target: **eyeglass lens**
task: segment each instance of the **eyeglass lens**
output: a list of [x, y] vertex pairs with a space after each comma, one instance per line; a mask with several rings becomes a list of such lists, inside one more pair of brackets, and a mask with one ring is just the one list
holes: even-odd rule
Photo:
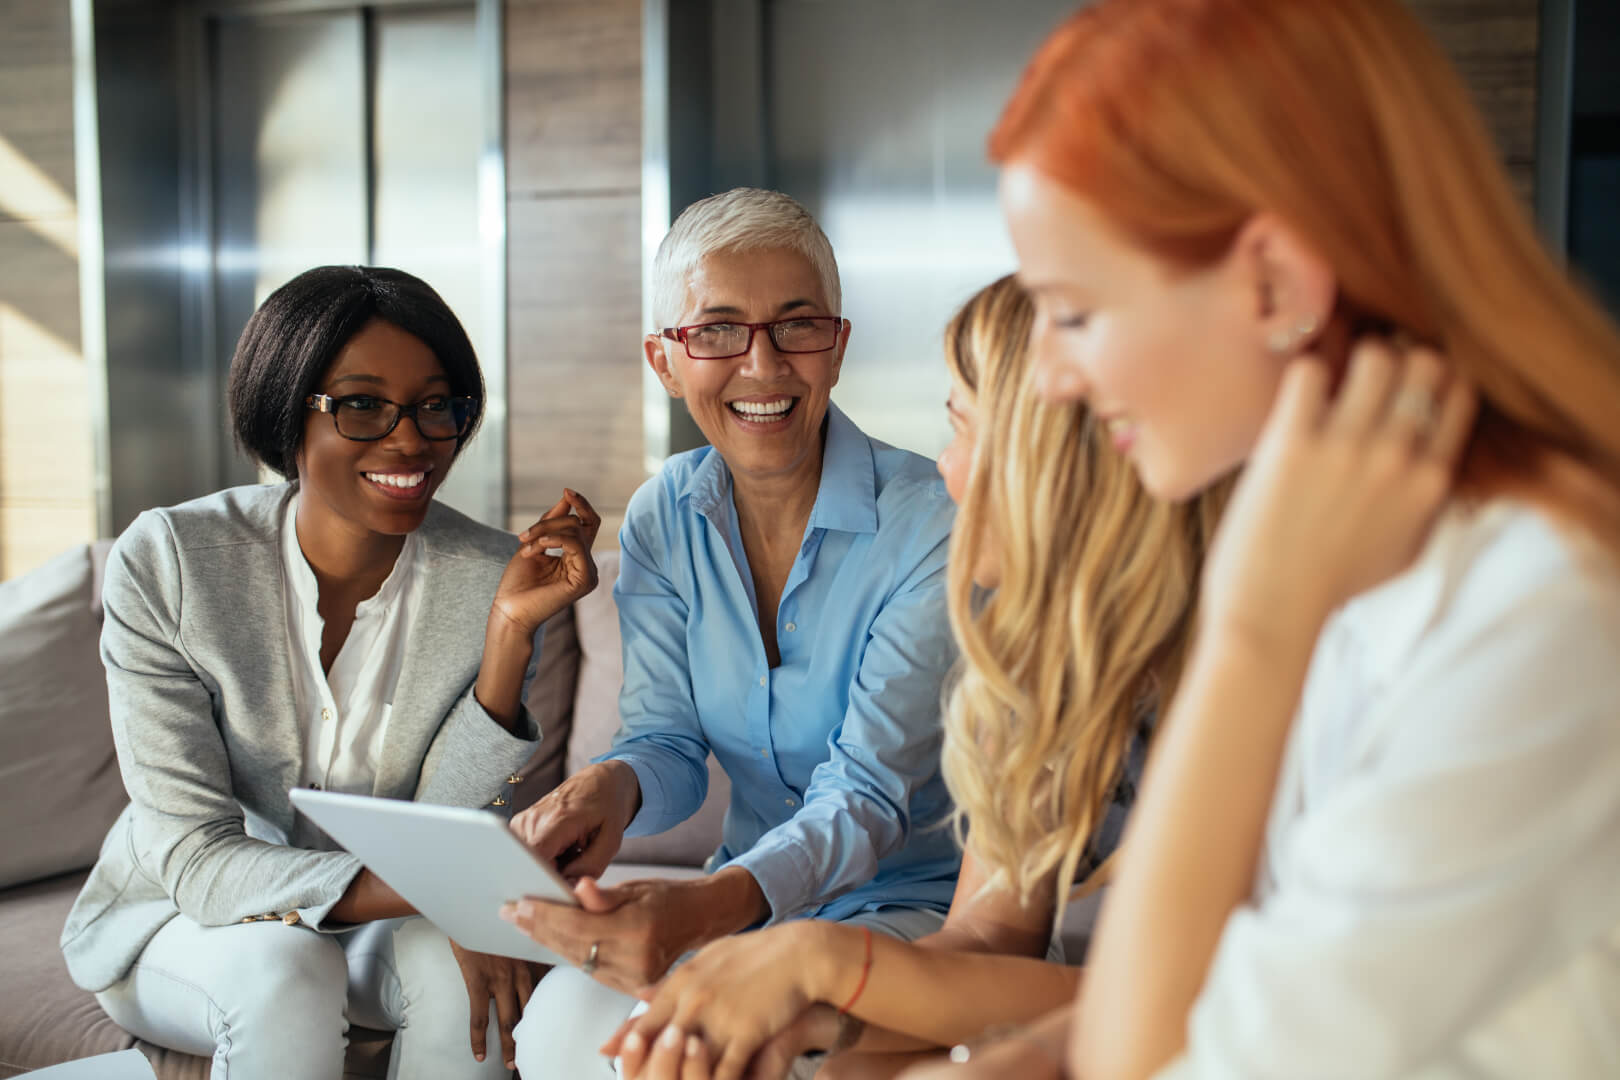
[[[334, 415], [339, 433], [345, 437], [362, 440], [379, 438], [391, 430], [399, 418], [401, 406], [379, 398], [353, 397], [339, 401]], [[421, 434], [428, 439], [446, 439], [458, 437], [464, 430], [471, 413], [465, 402], [448, 398], [431, 398], [415, 404], [413, 411], [416, 424]]]
[[[784, 352], [818, 352], [831, 348], [836, 342], [839, 324], [835, 318], [785, 320], [769, 324], [768, 329], [775, 347]], [[741, 324], [720, 323], [688, 329], [685, 342], [693, 358], [722, 358], [741, 354], [747, 351], [751, 343], [751, 328]]]

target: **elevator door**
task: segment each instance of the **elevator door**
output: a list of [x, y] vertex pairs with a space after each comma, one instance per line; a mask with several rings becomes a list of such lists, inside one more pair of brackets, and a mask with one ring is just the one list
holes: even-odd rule
[[[942, 329], [953, 311], [976, 290], [1016, 265], [996, 201], [996, 174], [985, 155], [986, 136], [1036, 47], [1079, 4], [1074, 0], [743, 0], [645, 0], [652, 57], [646, 152], [652, 208], [666, 207], [671, 218], [697, 197], [743, 184], [778, 188], [797, 198], [817, 216], [834, 246], [841, 272], [844, 314], [854, 326], [834, 400], [874, 437], [933, 456], [949, 441], [943, 406], [949, 387], [941, 355]], [[666, 445], [649, 445], [651, 457], [688, 448], [702, 440], [677, 403], [668, 417]], [[646, 259], [669, 222], [648, 220]], [[654, 409], [665, 401], [660, 387], [648, 386]]]
[[[202, 35], [205, 53], [199, 201], [211, 264], [202, 284], [200, 337], [222, 381], [237, 337], [254, 309], [276, 288], [307, 268], [325, 264], [386, 264], [419, 275], [441, 294], [463, 323], [479, 352], [492, 393], [484, 433], [464, 450], [439, 497], [488, 524], [504, 525], [503, 343], [490, 337], [502, 303], [490, 293], [480, 215], [480, 159], [485, 129], [483, 79], [473, 3], [419, 6], [410, 4], [265, 14], [224, 10], [207, 16]], [[254, 482], [253, 466], [223, 434], [217, 443], [223, 483]]]

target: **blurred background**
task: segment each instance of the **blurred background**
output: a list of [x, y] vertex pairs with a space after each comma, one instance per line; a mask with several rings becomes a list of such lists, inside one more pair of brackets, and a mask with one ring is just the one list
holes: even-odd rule
[[[225, 369], [244, 320], [269, 291], [306, 267], [330, 262], [391, 264], [423, 276], [449, 300], [478, 346], [490, 387], [488, 419], [443, 491], [447, 500], [484, 521], [522, 529], [568, 485], [590, 494], [613, 530], [632, 491], [668, 453], [698, 445], [696, 428], [646, 375], [639, 342], [652, 323], [643, 302], [650, 257], [673, 216], [695, 198], [742, 183], [784, 189], [820, 217], [838, 253], [853, 336], [836, 401], [877, 437], [933, 456], [947, 440], [939, 331], [957, 303], [1013, 265], [983, 151], [985, 134], [1034, 47], [1075, 0], [392, 0], [0, 0], [0, 579], [17, 576], [74, 544], [119, 532], [139, 512], [256, 478], [229, 438], [222, 402]], [[1522, 196], [1553, 243], [1613, 304], [1620, 299], [1620, 3], [1615, 0], [1411, 0], [1470, 81]]]

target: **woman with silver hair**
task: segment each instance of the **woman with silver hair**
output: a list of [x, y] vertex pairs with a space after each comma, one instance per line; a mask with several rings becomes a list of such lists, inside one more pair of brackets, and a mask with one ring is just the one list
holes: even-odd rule
[[[939, 771], [939, 688], [955, 656], [946, 612], [945, 563], [953, 508], [931, 461], [868, 438], [830, 401], [850, 334], [831, 245], [808, 211], [784, 194], [737, 188], [696, 203], [680, 215], [655, 256], [654, 307], [661, 326], [644, 340], [645, 357], [670, 395], [682, 400], [711, 445], [675, 456], [633, 496], [620, 536], [621, 572], [615, 588], [624, 646], [623, 725], [612, 750], [513, 821], [519, 836], [576, 881], [579, 909], [523, 900], [502, 913], [537, 940], [580, 966], [552, 971], [537, 989], [518, 1031], [518, 1066], [526, 1078], [612, 1076], [599, 1048], [637, 1004], [634, 996], [693, 948], [741, 930], [803, 917], [837, 920], [907, 940], [938, 930], [951, 898], [960, 858], [945, 820], [950, 804]], [[704, 799], [711, 751], [733, 782], [722, 845], [698, 881], [636, 881], [611, 889], [596, 882], [626, 836], [661, 832], [694, 814]], [[779, 1056], [837, 1045], [842, 1015], [830, 1006], [811, 1010], [771, 1048]]]

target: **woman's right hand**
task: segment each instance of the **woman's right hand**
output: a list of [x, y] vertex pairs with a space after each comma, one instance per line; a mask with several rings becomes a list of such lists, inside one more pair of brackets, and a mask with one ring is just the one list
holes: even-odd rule
[[[535, 523], [518, 536], [522, 544], [510, 560], [499, 583], [491, 609], [491, 621], [499, 618], [522, 635], [531, 637], [543, 622], [596, 588], [599, 574], [591, 552], [602, 521], [585, 496], [566, 488], [561, 498]], [[559, 556], [547, 553], [552, 550], [560, 550]]]
[[469, 994], [470, 1024], [469, 1033], [471, 1052], [475, 1060], [482, 1062], [487, 1054], [487, 1034], [491, 1001], [495, 1003], [498, 1022], [498, 1035], [503, 1063], [507, 1069], [515, 1068], [515, 1028], [532, 994], [538, 976], [537, 965], [518, 959], [480, 953], [465, 949], [451, 939], [450, 944]]
[[1333, 394], [1327, 364], [1311, 356], [1295, 360], [1286, 373], [1276, 403], [1224, 516], [1204, 570], [1204, 623], [1286, 644], [1308, 653], [1323, 622], [1336, 607], [1404, 569], [1417, 554], [1452, 489], [1476, 414], [1475, 391], [1434, 351], [1369, 336], [1355, 343], [1342, 386]]
[[[859, 975], [863, 936], [859, 931], [818, 920], [800, 920], [715, 940], [666, 976], [644, 999], [650, 1004], [647, 1012], [627, 1020], [602, 1048], [603, 1055], [619, 1058], [624, 1076], [632, 1080], [641, 1077], [651, 1051], [668, 1028], [702, 1037], [710, 1051], [715, 1080], [737, 1080], [747, 1074], [749, 1063], [776, 1038], [788, 1030], [814, 1005], [831, 996], [823, 985], [836, 985], [843, 996]], [[854, 966], [844, 962], [853, 949]]]
[[641, 792], [633, 769], [620, 761], [594, 763], [570, 778], [511, 820], [510, 828], [538, 857], [551, 862], [571, 880], [599, 876], [619, 851], [625, 831], [640, 806]]

